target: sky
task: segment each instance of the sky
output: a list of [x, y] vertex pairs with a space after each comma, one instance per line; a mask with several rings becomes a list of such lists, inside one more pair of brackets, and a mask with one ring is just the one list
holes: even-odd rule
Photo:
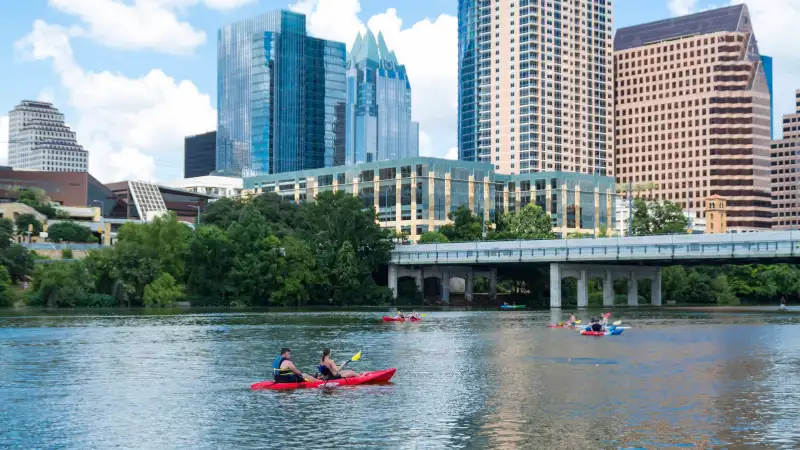
[[[370, 29], [383, 32], [389, 47], [395, 50], [401, 63], [406, 65], [412, 85], [412, 118], [420, 123], [420, 155], [455, 158], [457, 142], [457, 0], [290, 0], [176, 0], [3, 0], [0, 9], [0, 164], [7, 162], [8, 112], [23, 99], [50, 101], [65, 114], [81, 145], [90, 152], [89, 172], [102, 181], [179, 179], [183, 174], [183, 137], [216, 129], [216, 31], [220, 26], [258, 13], [283, 8], [306, 13], [310, 35], [345, 42], [350, 47], [357, 33]], [[794, 111], [794, 91], [800, 87], [800, 50], [793, 50], [794, 29], [800, 22], [800, 0], [748, 0], [761, 53], [774, 56], [774, 119]], [[618, 28], [736, 3], [743, 0], [618, 0], [614, 2], [614, 28]]]

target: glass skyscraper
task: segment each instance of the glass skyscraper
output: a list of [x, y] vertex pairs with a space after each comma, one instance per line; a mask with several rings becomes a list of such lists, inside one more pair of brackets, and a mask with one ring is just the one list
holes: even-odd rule
[[217, 171], [226, 174], [266, 174], [326, 167], [344, 163], [345, 153], [346, 48], [344, 44], [309, 37], [306, 32], [306, 19], [304, 15], [283, 10], [268, 13], [225, 26], [218, 32], [218, 106]]
[[612, 0], [573, 1], [563, 0], [458, 0], [459, 117], [458, 122], [459, 159], [492, 163], [498, 172], [512, 174], [545, 171], [564, 171], [603, 175], [613, 175], [612, 135], [611, 131], [613, 107]]
[[418, 123], [411, 121], [411, 88], [405, 66], [399, 63], [395, 54], [389, 50], [381, 33], [376, 38], [370, 30], [364, 36], [358, 35], [354, 43], [347, 61], [347, 106], [346, 164], [357, 164], [368, 162], [391, 160], [418, 156], [419, 128]]

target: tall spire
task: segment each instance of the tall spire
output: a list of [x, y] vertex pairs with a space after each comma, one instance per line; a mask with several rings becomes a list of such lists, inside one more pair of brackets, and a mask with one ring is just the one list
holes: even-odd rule
[[384, 38], [382, 32], [379, 32], [378, 37], [378, 48], [380, 53], [380, 57], [385, 60], [389, 61], [395, 64], [399, 63], [398, 62], [393, 52], [390, 52]]

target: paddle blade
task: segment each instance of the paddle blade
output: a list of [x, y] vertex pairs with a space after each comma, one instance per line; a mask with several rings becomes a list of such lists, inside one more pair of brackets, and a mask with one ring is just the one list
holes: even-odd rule
[[581, 324], [582, 321], [581, 320], [577, 320], [576, 319], [575, 324]]
[[623, 321], [619, 320], [614, 322], [613, 323], [614, 326], [618, 326], [622, 324], [622, 322]]
[[356, 361], [360, 360], [361, 356], [362, 356], [362, 352], [360, 350], [358, 353], [354, 355], [351, 359], [351, 361]]

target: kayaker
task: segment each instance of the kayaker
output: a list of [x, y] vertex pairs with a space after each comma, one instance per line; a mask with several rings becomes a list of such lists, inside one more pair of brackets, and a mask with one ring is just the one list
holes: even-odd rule
[[786, 301], [785, 296], [782, 296], [780, 300], [780, 309], [781, 311], [785, 311], [787, 309], [786, 305]]
[[597, 318], [593, 317], [591, 320], [591, 331], [598, 332], [604, 331], [603, 330], [603, 326]]
[[349, 370], [342, 370], [336, 365], [334, 360], [330, 356], [330, 348], [324, 348], [323, 350], [319, 368], [323, 379], [328, 379], [347, 378], [359, 376], [355, 371]]
[[421, 316], [415, 311], [413, 311], [411, 317], [411, 318], [416, 319], [421, 319]]
[[309, 381], [318, 381], [317, 379], [301, 372], [295, 367], [291, 360], [291, 350], [288, 348], [282, 348], [280, 356], [276, 357], [273, 364], [273, 371], [274, 381], [278, 383], [295, 383]]
[[574, 313], [570, 312], [569, 314], [569, 318], [567, 324], [570, 326], [574, 326], [576, 323], [576, 319]]
[[405, 319], [405, 315], [404, 315], [403, 311], [398, 310], [397, 317], [403, 319]]
[[608, 324], [608, 319], [610, 318], [611, 314], [610, 312], [606, 313], [603, 313], [602, 316], [602, 324], [605, 328]]

